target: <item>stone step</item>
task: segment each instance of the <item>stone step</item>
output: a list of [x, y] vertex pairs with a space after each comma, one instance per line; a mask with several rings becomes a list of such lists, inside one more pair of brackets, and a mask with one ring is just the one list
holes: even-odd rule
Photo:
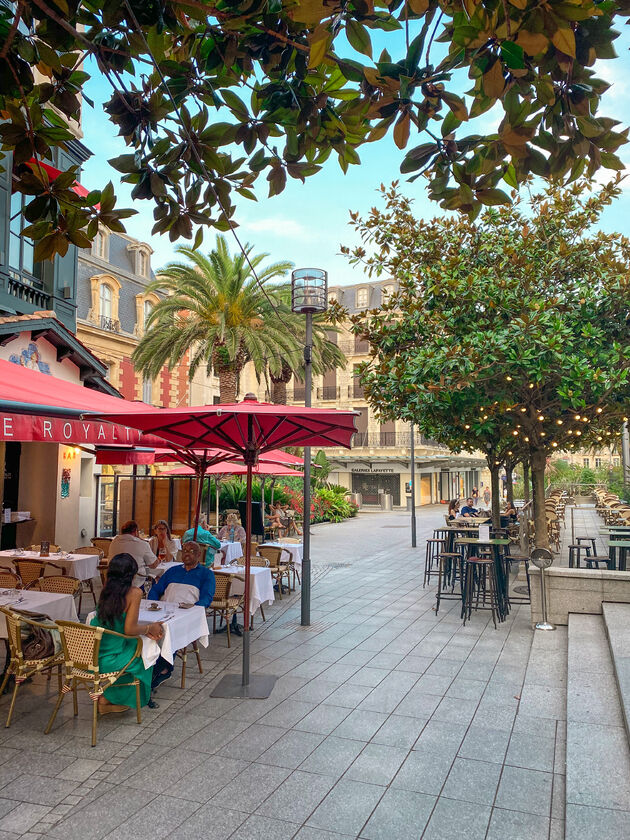
[[630, 604], [604, 602], [602, 605], [604, 622], [611, 652], [614, 672], [617, 684], [627, 734], [630, 742]]
[[566, 795], [566, 819], [565, 840], [630, 840], [630, 752], [603, 617], [599, 615], [570, 614], [568, 632]]

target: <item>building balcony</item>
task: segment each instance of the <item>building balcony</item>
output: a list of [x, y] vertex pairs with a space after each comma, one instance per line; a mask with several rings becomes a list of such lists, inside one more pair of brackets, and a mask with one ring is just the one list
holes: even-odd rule
[[334, 401], [340, 398], [340, 386], [324, 386], [317, 389], [317, 399], [324, 401]]
[[293, 393], [293, 402], [305, 402], [305, 390], [304, 386], [294, 386]]
[[120, 320], [105, 316], [100, 316], [100, 329], [110, 332], [114, 332], [116, 333], [120, 332]]
[[351, 385], [348, 386], [348, 398], [363, 399], [365, 395], [364, 388], [358, 380], [354, 380]]
[[9, 295], [31, 306], [36, 310], [47, 310], [51, 308], [51, 297], [41, 286], [38, 281], [35, 280], [31, 283], [17, 277], [16, 275], [12, 274], [8, 277], [7, 286], [7, 290]]
[[[411, 442], [411, 432], [396, 432], [382, 431], [380, 432], [358, 432], [354, 435], [351, 445], [352, 449], [361, 448], [369, 448], [373, 449], [386, 448], [393, 448], [406, 449], [410, 448]], [[437, 442], [418, 433], [414, 433], [414, 447], [428, 447], [446, 450], [448, 448]]]
[[354, 340], [343, 340], [337, 343], [340, 351], [346, 355], [351, 355], [356, 354], [365, 355], [369, 353], [370, 345], [368, 341], [364, 339], [358, 339]]

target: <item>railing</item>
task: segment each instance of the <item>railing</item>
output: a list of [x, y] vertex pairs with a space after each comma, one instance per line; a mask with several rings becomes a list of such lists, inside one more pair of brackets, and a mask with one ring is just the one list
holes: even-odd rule
[[23, 281], [12, 274], [8, 279], [7, 289], [9, 294], [18, 299], [42, 309], [50, 309], [50, 296], [41, 288]]
[[340, 386], [324, 386], [317, 389], [317, 399], [324, 400], [336, 400], [340, 398]]
[[341, 352], [347, 355], [350, 354], [368, 354], [370, 347], [368, 340], [350, 341], [346, 340], [338, 343], [338, 346]]
[[114, 332], [120, 332], [120, 324], [119, 320], [110, 317], [104, 316], [100, 316], [100, 328], [107, 331]]
[[[352, 442], [352, 448], [362, 447], [381, 448], [388, 448], [392, 447], [405, 448], [409, 448], [411, 444], [411, 432], [359, 432], [355, 433]], [[414, 436], [414, 446], [424, 446], [446, 450], [448, 448], [441, 444], [420, 434], [416, 433]]]
[[348, 398], [357, 398], [362, 399], [365, 395], [364, 388], [358, 380], [354, 379], [351, 385], [348, 386]]
[[305, 389], [303, 386], [301, 387], [294, 386], [293, 393], [293, 402], [305, 402]]

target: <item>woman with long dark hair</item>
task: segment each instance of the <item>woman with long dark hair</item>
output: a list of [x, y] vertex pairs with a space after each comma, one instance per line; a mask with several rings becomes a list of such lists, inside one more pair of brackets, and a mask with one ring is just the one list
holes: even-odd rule
[[[143, 592], [132, 584], [138, 569], [136, 561], [130, 554], [120, 553], [111, 558], [107, 572], [107, 580], [99, 598], [96, 615], [90, 623], [129, 636], [147, 636], [155, 640], [161, 639], [164, 631], [161, 622], [138, 624], [140, 602], [143, 596]], [[99, 669], [104, 673], [117, 671], [130, 660], [137, 644], [134, 640], [103, 634], [99, 654]], [[99, 713], [122, 712], [135, 705], [135, 686], [113, 683], [98, 700]], [[123, 683], [129, 682], [129, 676], [139, 679], [141, 705], [146, 705], [150, 700], [152, 669], [145, 669], [142, 659], [136, 659], [120, 678]]]
[[149, 544], [154, 554], [159, 558], [161, 562], [170, 562], [176, 560], [178, 548], [175, 542], [172, 538], [170, 527], [166, 521], [161, 519], [157, 521], [153, 528], [153, 536], [149, 539]]

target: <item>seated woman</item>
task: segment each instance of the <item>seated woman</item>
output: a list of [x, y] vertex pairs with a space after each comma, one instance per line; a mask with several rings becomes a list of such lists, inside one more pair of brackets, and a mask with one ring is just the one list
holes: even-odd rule
[[153, 527], [153, 536], [149, 539], [149, 544], [154, 554], [159, 558], [161, 562], [170, 562], [176, 559], [178, 549], [172, 537], [169, 525], [165, 520], [158, 520]]
[[503, 515], [509, 517], [511, 522], [517, 522], [518, 517], [516, 508], [508, 501], [506, 501], [503, 513]]
[[[100, 596], [95, 616], [90, 625], [99, 626], [133, 637], [145, 635], [157, 641], [162, 638], [164, 633], [162, 623], [138, 624], [140, 602], [143, 596], [143, 592], [132, 584], [138, 569], [136, 561], [130, 554], [122, 553], [111, 558], [108, 568], [107, 579]], [[131, 659], [136, 647], [135, 640], [103, 634], [99, 652], [99, 669], [104, 673], [117, 671]], [[136, 704], [136, 691], [134, 685], [119, 685], [115, 682], [98, 700], [98, 709], [101, 714], [125, 711]], [[129, 675], [140, 680], [140, 699], [143, 706], [149, 703], [153, 668], [146, 669], [141, 658], [137, 658], [121, 676], [121, 683], [129, 682]]]
[[457, 517], [459, 509], [459, 502], [456, 498], [450, 501], [447, 516], [449, 520], [455, 520]]
[[219, 531], [218, 536], [220, 540], [232, 542], [239, 542], [246, 539], [245, 529], [240, 524], [238, 518], [235, 513], [228, 514], [226, 523]]
[[270, 512], [268, 522], [268, 527], [271, 528], [275, 536], [283, 536], [287, 527], [283, 523], [283, 512], [281, 504], [279, 503], [275, 506], [270, 504]]
[[208, 530], [206, 515], [201, 515], [199, 522], [199, 526], [197, 530], [196, 537], [194, 537], [194, 528], [189, 529], [182, 535], [182, 548], [185, 543], [193, 541], [193, 537], [196, 542], [206, 547], [205, 557], [203, 561], [206, 566], [212, 567], [214, 563], [214, 558], [215, 554], [221, 547], [220, 540]]

